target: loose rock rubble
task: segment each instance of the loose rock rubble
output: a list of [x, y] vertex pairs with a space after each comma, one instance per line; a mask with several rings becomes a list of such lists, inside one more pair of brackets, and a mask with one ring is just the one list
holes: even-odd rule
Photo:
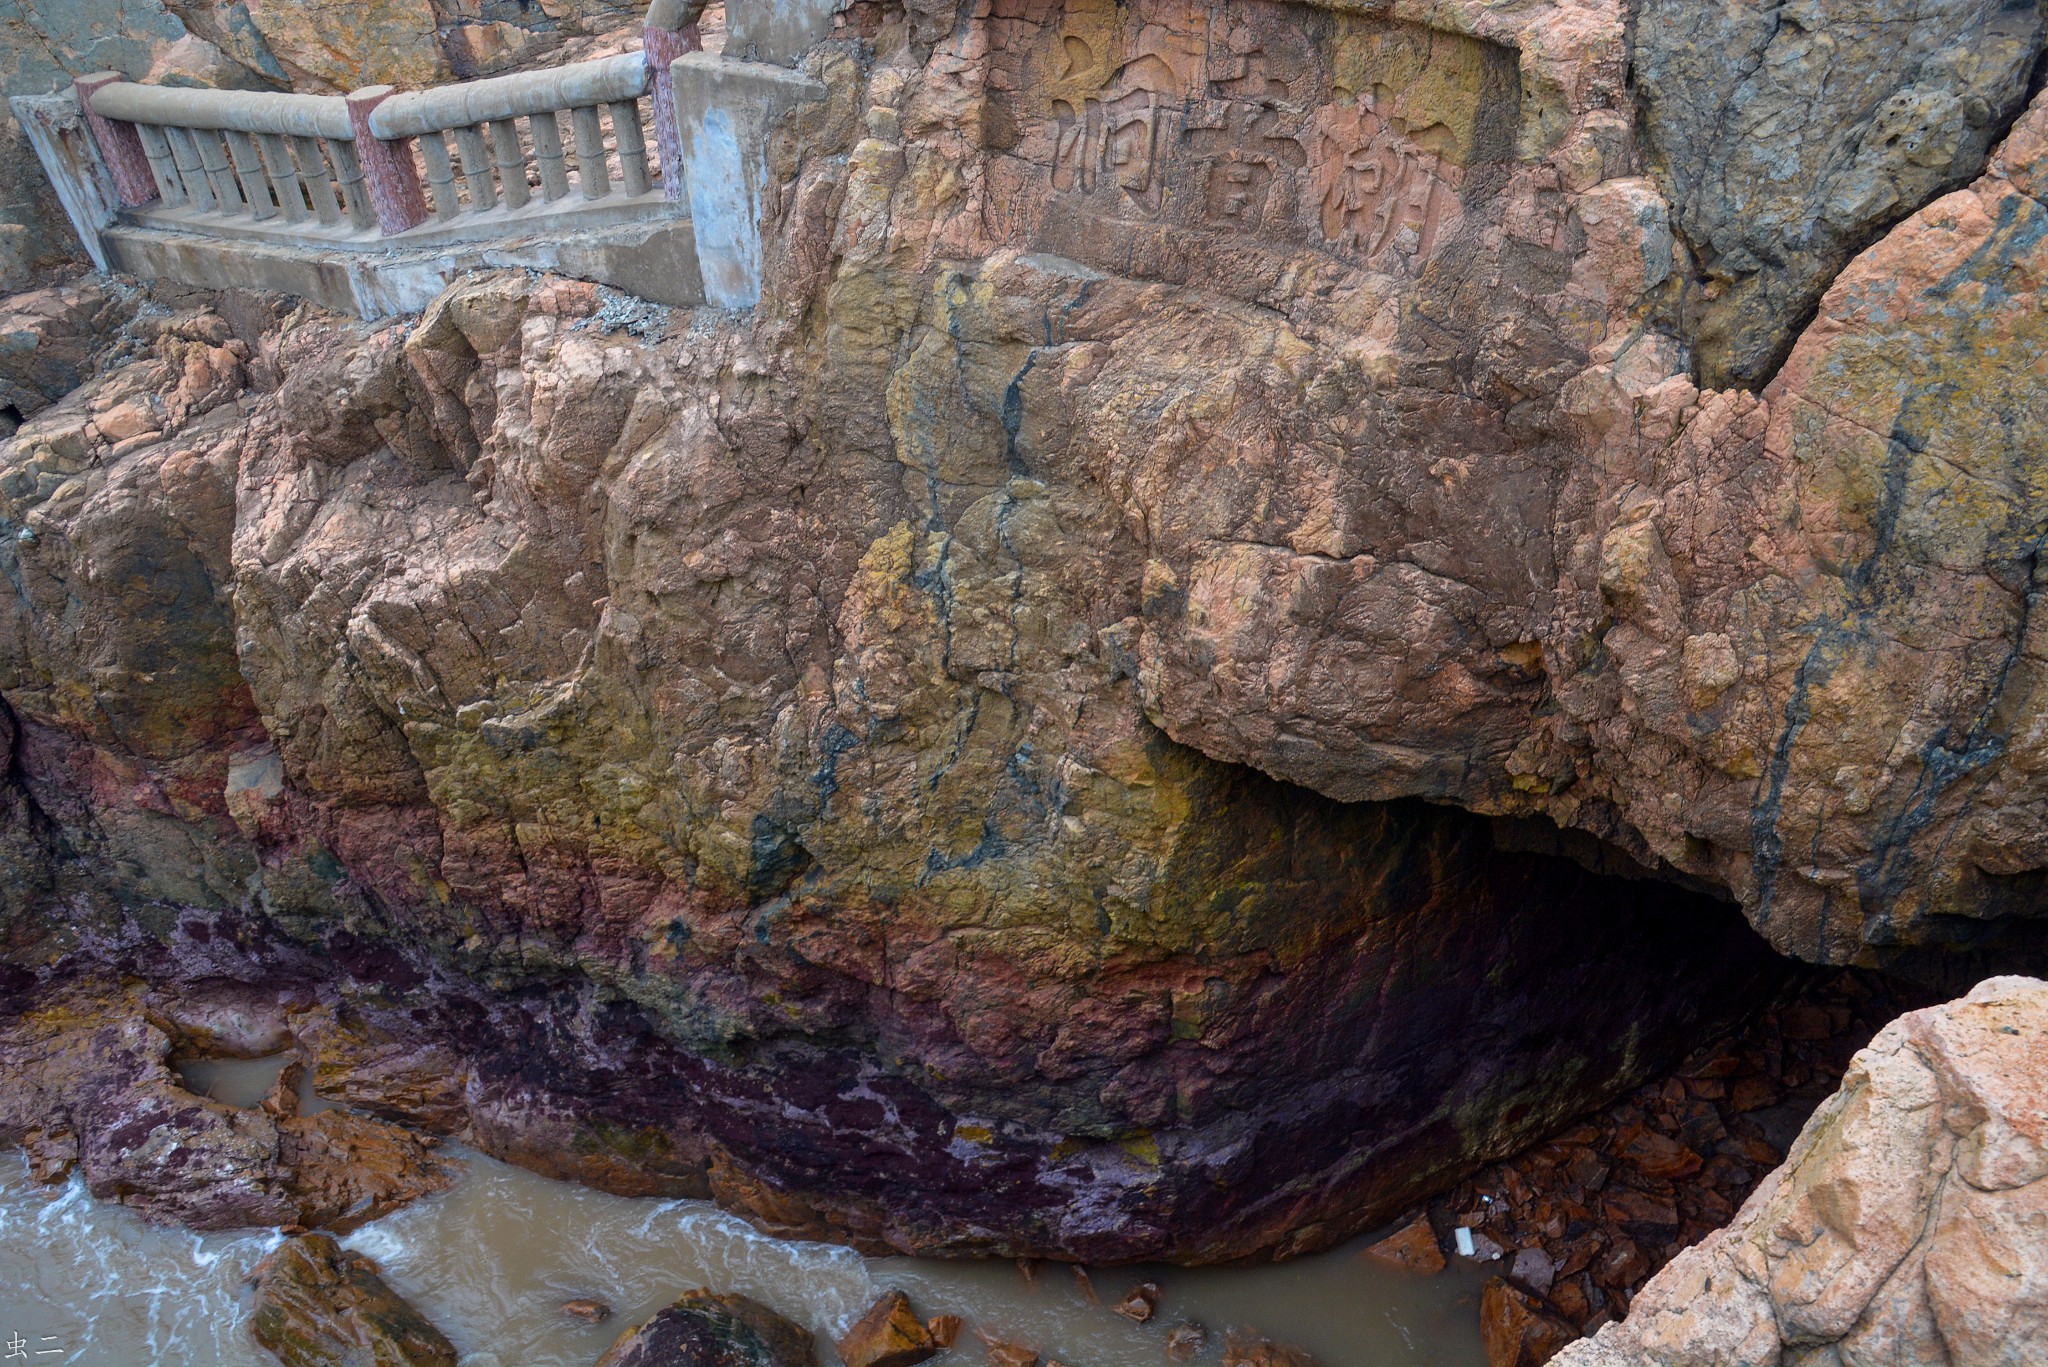
[[1636, 1297], [1627, 1318], [1559, 1355], [1560, 1367], [1767, 1367], [1794, 1362], [1884, 1363], [1896, 1367], [2020, 1367], [2048, 1360], [2048, 982], [2003, 976], [1983, 981], [1963, 999], [1908, 1014], [1886, 1026], [1852, 1064], [1839, 1089], [1807, 1122], [1783, 1164], [1752, 1194], [1732, 1223], [1670, 1262]]
[[895, 1290], [880, 1298], [839, 1340], [837, 1346], [844, 1367], [913, 1367], [935, 1356], [941, 1349], [926, 1322], [913, 1311], [907, 1295]]
[[1472, 1231], [1475, 1262], [1496, 1264], [1501, 1274], [1488, 1287], [1481, 1306], [1482, 1327], [1494, 1367], [1542, 1361], [1561, 1346], [1626, 1314], [1633, 1295], [1677, 1254], [1724, 1224], [1783, 1155], [1800, 1121], [1833, 1090], [1854, 1052], [1916, 996], [1911, 988], [1870, 974], [1844, 971], [1813, 976], [1748, 1028], [1695, 1054], [1669, 1079], [1646, 1085], [1619, 1104], [1507, 1162], [1487, 1168], [1437, 1198], [1364, 1254], [1373, 1261], [1426, 1275], [1456, 1256], [1456, 1230]]

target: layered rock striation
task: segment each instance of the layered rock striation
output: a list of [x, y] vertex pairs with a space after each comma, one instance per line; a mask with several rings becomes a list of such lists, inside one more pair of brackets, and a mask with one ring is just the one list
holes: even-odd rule
[[[676, 314], [574, 283], [503, 272], [454, 286], [422, 318], [365, 326], [261, 301], [166, 299], [145, 310], [103, 375], [25, 423], [0, 453], [0, 693], [9, 730], [7, 955], [27, 985], [119, 961], [184, 988], [296, 967], [342, 1006], [338, 1086], [491, 1151], [624, 1190], [712, 1192], [773, 1225], [902, 1249], [1205, 1259], [1324, 1246], [1642, 1080], [1755, 999], [1776, 971], [1731, 904], [1779, 950], [1830, 963], [1919, 963], [2039, 941], [2042, 681], [2029, 623], [2042, 505], [2041, 143], [2048, 110], [2017, 115], [2042, 38], [2037, 6], [1940, 6], [1944, 47], [1903, 78], [1867, 21], [1778, 19], [1756, 70], [1677, 9], [1607, 3], [1316, 5], [856, 3], [804, 66], [827, 92], [773, 131], [760, 312]], [[1788, 172], [1766, 197], [1742, 158], [1824, 49], [1843, 76], [1824, 117], [1771, 143]], [[1767, 222], [1803, 246], [1768, 261], [1742, 233]]]

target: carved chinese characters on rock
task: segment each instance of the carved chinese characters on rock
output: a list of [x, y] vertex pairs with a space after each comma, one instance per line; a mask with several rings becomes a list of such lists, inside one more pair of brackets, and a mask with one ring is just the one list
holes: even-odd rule
[[[1514, 56], [1460, 35], [1252, 0], [1226, 9], [1198, 9], [1175, 0], [1073, 1], [1034, 24], [1030, 5], [1001, 31], [1022, 65], [996, 88], [1038, 91], [1031, 103], [1002, 122], [1022, 132], [1021, 155], [1051, 192], [1056, 246], [1134, 269], [1138, 261], [1188, 261], [1227, 234], [1255, 238], [1261, 251], [1313, 248], [1378, 272], [1413, 276], [1458, 227], [1480, 111], [1498, 111], [1490, 126], [1513, 128]], [[1134, 238], [1121, 224], [1145, 225]]]
[[1454, 226], [1460, 211], [1458, 193], [1459, 169], [1410, 136], [1404, 118], [1383, 115], [1370, 95], [1350, 105], [1328, 106], [1319, 111], [1313, 136], [1312, 181], [1319, 212], [1318, 226], [1325, 242], [1341, 254], [1383, 269], [1398, 269], [1428, 257], [1442, 234]]
[[[1160, 164], [1163, 147], [1179, 141], [1184, 79], [1164, 57], [1147, 53], [1118, 71], [1111, 93], [1104, 98], [1079, 97], [1054, 101], [1056, 127], [1052, 181], [1054, 190], [1090, 192], [1105, 179], [1121, 190], [1137, 210], [1155, 215], [1163, 208], [1164, 186]], [[1090, 50], [1077, 38], [1066, 39], [1066, 61], [1076, 65], [1092, 61]]]

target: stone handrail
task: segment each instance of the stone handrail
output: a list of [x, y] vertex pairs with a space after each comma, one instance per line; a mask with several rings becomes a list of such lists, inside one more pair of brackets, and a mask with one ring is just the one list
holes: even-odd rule
[[339, 225], [345, 214], [354, 230], [368, 229], [376, 221], [345, 100], [335, 97], [144, 86], [110, 73], [100, 73], [77, 81], [79, 103], [101, 148], [123, 207], [138, 207], [158, 200], [166, 207], [297, 224], [313, 219], [323, 226]]
[[177, 126], [278, 135], [353, 139], [344, 98], [294, 94], [157, 87], [119, 81], [99, 88], [93, 99], [93, 110], [103, 117], [163, 127]]
[[[568, 196], [568, 177], [560, 115], [570, 116], [578, 187], [584, 200], [603, 199], [612, 189], [603, 125], [608, 113], [625, 195], [649, 194], [653, 181], [643, 133], [640, 100], [652, 86], [644, 54], [629, 54], [542, 70], [381, 97], [367, 112], [367, 128], [376, 140], [392, 146], [415, 139], [425, 162], [437, 218], [445, 221], [505, 204], [515, 210], [531, 202], [526, 146], [532, 146], [543, 202], [553, 203]], [[452, 133], [458, 150], [452, 160], [444, 137]], [[467, 202], [456, 186], [457, 158]]]
[[629, 53], [552, 69], [484, 79], [396, 95], [378, 106], [370, 116], [371, 131], [380, 138], [395, 139], [540, 113], [609, 104], [645, 95], [650, 79], [641, 53]]

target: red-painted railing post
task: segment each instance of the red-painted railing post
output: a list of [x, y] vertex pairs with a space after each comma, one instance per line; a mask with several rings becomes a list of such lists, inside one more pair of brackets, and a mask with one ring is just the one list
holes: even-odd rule
[[159, 192], [137, 130], [131, 123], [104, 118], [92, 111], [91, 95], [106, 85], [124, 81], [126, 77], [114, 72], [100, 72], [77, 78], [74, 84], [79, 105], [110, 174], [122, 208], [137, 208], [157, 200]]
[[370, 111], [397, 92], [393, 86], [379, 85], [352, 92], [345, 98], [357, 154], [382, 236], [395, 236], [426, 221], [428, 211], [409, 139], [381, 140], [370, 130]]
[[650, 7], [643, 33], [643, 52], [649, 74], [649, 84], [665, 199], [678, 204], [686, 198], [682, 165], [682, 141], [676, 113], [672, 63], [684, 53], [703, 50], [698, 18], [705, 6], [702, 0], [688, 0], [684, 3], [655, 1]]

